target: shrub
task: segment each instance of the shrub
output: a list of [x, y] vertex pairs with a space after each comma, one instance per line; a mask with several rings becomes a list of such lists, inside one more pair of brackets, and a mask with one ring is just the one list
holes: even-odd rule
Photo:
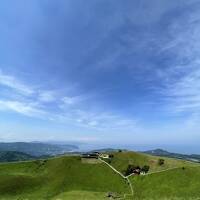
[[161, 165], [159, 166], [164, 165], [165, 160], [163, 159], [159, 159], [158, 161], [158, 165]]
[[148, 165], [144, 165], [141, 169], [142, 172], [147, 173], [149, 171], [150, 167]]

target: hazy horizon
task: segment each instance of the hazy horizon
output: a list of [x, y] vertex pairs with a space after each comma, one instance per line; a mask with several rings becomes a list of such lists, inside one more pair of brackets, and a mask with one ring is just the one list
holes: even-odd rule
[[100, 142], [102, 143], [97, 142], [71, 141], [65, 141], [49, 140], [45, 140], [39, 141], [41, 140], [35, 141], [29, 140], [23, 141], [25, 140], [7, 140], [9, 141], [0, 140], [0, 143], [13, 143], [17, 142], [34, 143], [44, 143], [49, 144], [68, 145], [74, 145], [78, 147], [77, 151], [88, 151], [102, 149], [110, 148], [117, 149], [122, 149], [134, 151], [144, 151], [151, 150], [160, 149], [171, 152], [172, 153], [191, 154], [200, 154], [200, 149], [198, 144], [195, 145], [191, 144], [183, 145], [157, 144], [140, 144], [128, 143], [124, 144], [116, 143], [114, 144], [110, 143], [106, 143]]

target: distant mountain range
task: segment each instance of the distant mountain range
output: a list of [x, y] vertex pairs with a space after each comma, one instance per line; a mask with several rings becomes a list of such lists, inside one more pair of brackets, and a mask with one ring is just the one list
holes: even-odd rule
[[[22, 161], [26, 160], [30, 160], [42, 158], [46, 158], [67, 153], [69, 154], [80, 153], [78, 146], [70, 144], [61, 143], [57, 143], [53, 144], [53, 143], [31, 142], [14, 142], [6, 143], [0, 142], [0, 162]], [[187, 155], [188, 154], [173, 153], [166, 151], [162, 149], [156, 149], [152, 150], [146, 151], [141, 152], [144, 153], [156, 156], [168, 157], [173, 158], [191, 161], [200, 163], [200, 155], [195, 154]], [[93, 150], [93, 151], [104, 152], [116, 152], [120, 149], [106, 148], [104, 149]], [[125, 151], [127, 150], [122, 150]]]
[[200, 155], [194, 154], [189, 155], [185, 154], [173, 153], [166, 151], [162, 149], [154, 149], [156, 150], [143, 151], [143, 153], [144, 153], [157, 156], [161, 156], [173, 158], [186, 160], [196, 162], [200, 162]]
[[0, 162], [8, 162], [23, 161], [36, 159], [39, 157], [32, 156], [28, 154], [20, 152], [12, 151], [3, 151], [1, 152], [0, 153]]
[[71, 152], [79, 149], [78, 148], [78, 147], [74, 145], [60, 144], [51, 144], [36, 142], [13, 142], [11, 143], [0, 143], [0, 152], [11, 152], [9, 151], [15, 152], [19, 152], [31, 155], [32, 156], [38, 157], [39, 156], [47, 155], [49, 156], [62, 154], [67, 152]]

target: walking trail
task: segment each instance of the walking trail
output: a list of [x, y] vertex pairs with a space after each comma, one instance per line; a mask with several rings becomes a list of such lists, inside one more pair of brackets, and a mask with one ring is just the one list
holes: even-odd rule
[[[134, 194], [133, 187], [131, 181], [129, 179], [130, 175], [131, 176], [135, 174], [133, 173], [127, 176], [124, 176], [121, 172], [116, 169], [111, 165], [105, 161], [103, 159], [99, 158], [100, 161], [105, 164], [109, 167], [115, 172], [121, 176], [121, 177], [127, 181], [130, 188], [131, 192], [130, 194], [124, 194], [124, 198], [125, 200], [126, 196], [133, 196]], [[163, 172], [168, 171], [175, 169], [176, 169], [180, 168], [180, 166], [178, 167], [174, 167], [163, 170], [158, 171], [154, 172], [149, 172], [151, 173], [144, 174], [144, 176], [148, 176], [149, 175]], [[199, 165], [195, 166], [192, 167], [199, 167]]]
[[[115, 172], [121, 176], [121, 177], [127, 181], [131, 191], [131, 194], [127, 194], [133, 196], [134, 191], [133, 193], [133, 187], [131, 181], [130, 182], [129, 177], [130, 176], [134, 174], [131, 174], [128, 176], [125, 176], [111, 165], [102, 159], [100, 158], [98, 159], [109, 167]], [[126, 194], [123, 196], [125, 197], [128, 195]]]

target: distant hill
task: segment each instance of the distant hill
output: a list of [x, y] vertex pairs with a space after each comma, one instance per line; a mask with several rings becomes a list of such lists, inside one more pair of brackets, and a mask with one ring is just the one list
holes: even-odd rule
[[162, 149], [156, 149], [154, 150], [145, 151], [142, 153], [144, 153], [157, 156], [163, 156], [173, 158], [187, 160], [195, 162], [200, 162], [200, 155], [194, 154], [189, 155], [185, 154], [173, 153], [166, 151]]
[[55, 155], [62, 154], [68, 152], [74, 151], [78, 149], [78, 147], [74, 145], [66, 145], [68, 144], [61, 145], [51, 144], [36, 142], [15, 142], [11, 143], [0, 143], [0, 151], [13, 151], [20, 152], [32, 155], [33, 156], [51, 155]]
[[0, 162], [8, 162], [21, 161], [32, 160], [38, 158], [34, 156], [32, 156], [30, 155], [22, 152], [10, 151], [4, 151], [0, 152]]

